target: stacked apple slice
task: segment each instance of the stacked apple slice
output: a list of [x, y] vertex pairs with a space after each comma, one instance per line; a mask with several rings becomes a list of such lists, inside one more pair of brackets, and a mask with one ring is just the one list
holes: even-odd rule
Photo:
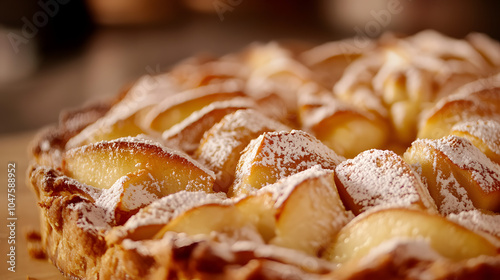
[[430, 194], [436, 202], [441, 213], [445, 214], [456, 213], [477, 208], [492, 211], [500, 211], [500, 166], [492, 161], [487, 157], [467, 139], [455, 136], [450, 136], [436, 140], [422, 139], [415, 141], [404, 155], [405, 160], [419, 169], [426, 180]]
[[437, 139], [449, 135], [454, 125], [462, 122], [482, 120], [494, 120], [498, 121], [500, 118], [500, 87], [496, 86], [497, 81], [493, 81], [489, 78], [476, 81], [472, 83], [468, 84], [452, 95], [446, 97], [439, 101], [434, 108], [426, 117], [422, 122], [418, 134], [418, 138], [424, 138]]
[[233, 182], [237, 164], [242, 152], [252, 139], [256, 138], [264, 132], [277, 131], [290, 131], [291, 129], [284, 125], [270, 118], [255, 110], [239, 110], [231, 114], [229, 114], [205, 133], [195, 154], [195, 157], [209, 168], [215, 172], [216, 176], [216, 184], [217, 190], [227, 192], [229, 187]]
[[300, 121], [303, 127], [314, 134], [322, 142], [337, 153], [348, 158], [352, 158], [361, 152], [368, 149], [375, 148], [382, 148], [388, 142], [388, 126], [381, 113], [364, 111], [358, 109], [352, 105], [335, 98], [331, 92], [313, 84], [307, 84], [302, 89], [299, 101], [299, 115]]
[[224, 237], [231, 238], [235, 241], [248, 240], [261, 244], [266, 243], [301, 251], [316, 257], [322, 249], [326, 248], [339, 230], [351, 219], [351, 215], [344, 208], [336, 190], [332, 170], [324, 170], [319, 165], [291, 176], [277, 183], [261, 189], [258, 193], [235, 200], [226, 199], [199, 192], [190, 193], [181, 192], [170, 195], [141, 210], [137, 215], [132, 217], [124, 226], [114, 231], [111, 235], [115, 238], [148, 239], [154, 234], [154, 238], [161, 238], [169, 232], [183, 233], [192, 236], [202, 236], [219, 240]]
[[400, 208], [368, 211], [358, 216], [341, 230], [332, 244], [324, 253], [324, 257], [338, 263], [346, 263], [352, 261], [359, 261], [374, 249], [388, 242], [421, 242], [429, 244], [432, 250], [442, 256], [454, 261], [459, 261], [483, 255], [492, 256], [498, 253], [497, 247], [483, 237], [438, 215], [418, 210]]
[[[350, 220], [351, 216], [345, 209], [338, 195], [333, 178], [334, 174], [333, 170], [326, 170], [317, 165], [311, 168], [286, 178], [274, 184], [264, 187], [252, 198], [247, 198], [247, 200], [259, 199], [268, 203], [259, 203], [255, 205], [260, 213], [267, 213], [257, 217], [264, 223], [271, 221], [274, 223], [274, 233], [268, 243], [302, 251], [312, 255], [316, 255], [329, 244], [338, 231]], [[249, 201], [244, 200], [237, 203], [240, 209], [247, 208], [246, 215], [255, 215], [248, 205]], [[272, 228], [268, 223], [267, 229]], [[267, 215], [272, 214], [271, 219]]]
[[214, 174], [186, 155], [164, 147], [160, 144], [152, 141], [138, 138], [121, 138], [116, 140], [91, 144], [66, 151], [63, 157], [62, 171], [67, 175], [84, 184], [104, 190], [96, 203], [110, 212], [114, 221], [117, 212], [132, 213], [138, 209], [150, 203], [156, 199], [183, 190], [213, 192]]
[[497, 132], [500, 131], [500, 122], [496, 120], [475, 120], [477, 121], [464, 122], [458, 123], [452, 127], [450, 134], [465, 138], [469, 140], [475, 146], [480, 149], [482, 153], [483, 153], [493, 161], [500, 165], [500, 134]]
[[343, 159], [313, 136], [303, 131], [294, 130], [290, 132], [268, 132], [264, 133], [252, 141], [245, 149], [239, 160], [235, 176], [235, 181], [229, 190], [228, 195], [232, 196], [246, 194], [273, 183], [281, 179], [312, 167], [319, 164], [326, 169], [334, 169]]
[[402, 158], [393, 152], [380, 150], [369, 150], [360, 154], [353, 159], [346, 160], [337, 166], [335, 179], [337, 187], [343, 201], [348, 209], [352, 211], [356, 215], [369, 209], [376, 206], [391, 207], [415, 207], [437, 213], [437, 209], [425, 185], [421, 182], [420, 178]]
[[165, 98], [163, 101], [152, 108], [145, 117], [144, 122], [144, 126], [153, 131], [161, 133], [190, 116], [193, 113], [214, 102], [229, 100], [235, 98], [245, 97], [245, 95], [242, 91], [243, 89], [243, 85], [236, 81], [230, 80], [220, 84], [212, 84], [177, 93], [168, 98]]

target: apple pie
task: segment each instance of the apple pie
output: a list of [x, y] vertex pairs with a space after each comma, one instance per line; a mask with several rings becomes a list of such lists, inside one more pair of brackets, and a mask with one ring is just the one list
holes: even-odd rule
[[219, 57], [195, 57], [180, 63], [164, 74], [143, 77], [115, 99], [62, 113], [58, 124], [39, 133], [30, 148], [31, 160], [28, 176], [41, 210], [41, 245], [48, 259], [69, 279], [454, 279], [498, 279], [500, 275], [500, 44], [483, 34], [471, 34], [463, 39], [449, 38], [433, 31], [424, 31], [408, 38], [387, 34], [360, 49], [354, 39], [326, 43], [320, 46], [290, 45], [276, 43], [254, 44], [239, 52]]

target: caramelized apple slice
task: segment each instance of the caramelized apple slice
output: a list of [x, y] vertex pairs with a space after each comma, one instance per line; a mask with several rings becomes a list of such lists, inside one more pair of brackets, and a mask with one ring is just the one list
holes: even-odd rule
[[356, 215], [369, 209], [375, 206], [394, 207], [417, 207], [421, 209], [427, 209], [434, 212], [438, 211], [427, 189], [421, 181], [419, 177], [403, 159], [392, 151], [374, 150], [369, 150], [360, 154], [353, 159], [346, 160], [337, 166], [335, 180], [340, 196], [345, 204], [347, 209], [351, 210]]
[[187, 156], [176, 152], [152, 141], [136, 138], [122, 138], [109, 142], [101, 142], [73, 149], [66, 152], [63, 157], [62, 169], [65, 174], [83, 183], [102, 189], [109, 188], [120, 178], [129, 173], [142, 169], [146, 170], [162, 185], [161, 192], [164, 196], [181, 190], [195, 191], [200, 190], [211, 192], [214, 179], [214, 174]]
[[420, 240], [428, 242], [433, 249], [442, 256], [454, 261], [458, 261], [484, 255], [497, 255], [497, 248], [483, 237], [438, 215], [414, 209], [386, 209], [377, 211], [369, 211], [361, 214], [340, 230], [334, 242], [325, 252], [324, 257], [338, 263], [345, 263], [352, 260], [357, 260], [366, 255], [374, 248], [383, 243], [394, 239], [407, 240]]
[[478, 148], [487, 156], [493, 161], [500, 165], [500, 122], [492, 120], [478, 120], [476, 121], [459, 123], [454, 126], [451, 131], [451, 134], [466, 138], [473, 143], [472, 144]]
[[216, 182], [215, 184], [216, 190], [227, 192], [229, 187], [233, 181], [237, 163], [241, 153], [251, 140], [258, 137], [261, 133], [272, 131], [290, 131], [291, 129], [284, 125], [276, 121], [265, 116], [260, 112], [253, 110], [240, 110], [226, 116], [218, 123], [205, 133], [198, 149], [195, 154], [197, 158], [216, 174]]
[[270, 243], [278, 246], [290, 248], [302, 251], [312, 255], [317, 255], [320, 250], [325, 248], [331, 241], [333, 236], [349, 221], [350, 217], [344, 208], [335, 187], [333, 171], [321, 169], [319, 165], [289, 177], [275, 184], [267, 186], [261, 189], [261, 192], [271, 192], [274, 197], [274, 205], [276, 221], [275, 237], [269, 241]]
[[489, 159], [466, 139], [455, 136], [448, 137], [436, 140], [423, 139], [415, 141], [404, 155], [405, 160], [409, 163], [418, 167], [426, 179], [430, 193], [436, 202], [441, 212], [445, 214], [456, 213], [476, 208], [493, 211], [500, 211], [500, 166]]
[[332, 169], [344, 159], [324, 145], [317, 139], [303, 131], [294, 130], [290, 132], [267, 132], [252, 141], [245, 149], [238, 163], [236, 174], [236, 178], [227, 195], [236, 195], [245, 194], [277, 181], [281, 179], [307, 169], [315, 165], [320, 165], [326, 169]]
[[347, 105], [338, 103], [330, 106], [312, 107], [310, 112], [305, 113], [301, 116], [302, 122], [305, 126], [312, 131], [314, 135], [326, 145], [339, 154], [349, 158], [353, 157], [365, 150], [373, 148], [380, 148], [386, 144], [388, 132], [387, 124], [374, 114], [361, 112]]
[[238, 110], [253, 107], [255, 107], [255, 103], [250, 99], [236, 98], [231, 100], [219, 102], [215, 102], [192, 114], [181, 122], [163, 133], [162, 137], [168, 144], [179, 148], [188, 153], [193, 153], [198, 147], [205, 131], [209, 130], [212, 126], [221, 120], [225, 116]]
[[455, 124], [468, 121], [475, 121], [479, 119], [487, 119], [500, 120], [500, 87], [491, 86], [487, 80], [480, 80], [463, 86], [459, 92], [439, 101], [434, 108], [423, 121], [420, 126], [418, 134], [418, 138], [424, 138], [437, 139], [445, 136], [449, 134]]
[[161, 103], [152, 109], [145, 118], [145, 123], [149, 123], [149, 126], [153, 131], [162, 132], [170, 128], [185, 119], [193, 113], [214, 102], [227, 100], [239, 97], [243, 97], [246, 95], [241, 91], [242, 87], [240, 84], [233, 81], [229, 81], [224, 83], [204, 86], [176, 94], [166, 99]]

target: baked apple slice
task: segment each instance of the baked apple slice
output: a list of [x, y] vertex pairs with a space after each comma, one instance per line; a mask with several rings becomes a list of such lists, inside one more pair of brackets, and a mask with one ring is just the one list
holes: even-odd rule
[[487, 211], [475, 210], [469, 210], [471, 211], [466, 211], [455, 214], [449, 214], [446, 218], [467, 228], [476, 232], [481, 232], [486, 233], [485, 237], [491, 236], [492, 242], [500, 248], [500, 216], [499, 214]]
[[132, 112], [124, 106], [118, 106], [106, 115], [88, 126], [79, 133], [70, 139], [66, 144], [66, 148], [69, 149], [105, 140], [107, 141], [123, 137], [131, 136], [133, 137], [145, 133], [136, 122], [136, 112]]
[[235, 201], [235, 204], [246, 220], [253, 224], [266, 243], [276, 236], [276, 208], [274, 207], [275, 201], [271, 192], [263, 192], [258, 194], [238, 197]]
[[205, 133], [201, 141], [200, 145], [195, 153], [195, 157], [209, 168], [215, 172], [216, 176], [215, 188], [219, 191], [227, 192], [229, 187], [234, 179], [234, 175], [238, 161], [244, 148], [249, 144], [251, 140], [256, 138], [264, 132], [275, 131], [290, 131], [291, 129], [284, 125], [270, 118], [255, 110], [239, 110], [224, 117], [220, 122], [215, 125]]
[[500, 121], [500, 87], [492, 86], [488, 80], [483, 79], [463, 86], [458, 92], [443, 99], [437, 103], [433, 110], [429, 112], [421, 124], [418, 133], [418, 138], [424, 138], [437, 139], [445, 136], [449, 134], [455, 124], [462, 122], [472, 121], [476, 121], [480, 119], [486, 120], [490, 119]]
[[459, 123], [452, 127], [451, 134], [466, 138], [475, 146], [480, 149], [482, 153], [489, 157], [490, 159], [500, 165], [500, 122], [493, 120], [477, 120], [475, 121]]
[[487, 157], [467, 139], [455, 136], [449, 136], [438, 140], [422, 139], [415, 141], [404, 155], [405, 160], [419, 169], [426, 180], [430, 194], [434, 199], [440, 210], [444, 214], [456, 213], [476, 208], [498, 212], [500, 208], [500, 166], [492, 161]]
[[234, 205], [212, 204], [206, 204], [188, 210], [173, 219], [162, 228], [155, 236], [155, 238], [162, 238], [165, 233], [170, 231], [173, 232], [184, 233], [192, 236], [202, 234], [200, 235], [210, 236], [213, 232], [224, 233], [230, 236], [239, 231], [246, 230], [251, 230], [256, 233], [252, 224], [247, 221]]
[[497, 254], [497, 248], [484, 237], [438, 215], [414, 209], [385, 209], [376, 211], [368, 211], [358, 216], [341, 229], [332, 245], [325, 251], [324, 258], [343, 264], [366, 256], [371, 250], [384, 243], [392, 240], [409, 241], [427, 241], [433, 250], [444, 257], [454, 261], [458, 261], [472, 258], [483, 255], [493, 256]]
[[345, 210], [336, 190], [332, 170], [325, 170], [318, 165], [311, 168], [281, 180], [274, 184], [264, 187], [254, 194], [237, 198], [236, 206], [242, 212], [246, 219], [253, 223], [266, 243], [302, 251], [311, 255], [316, 255], [331, 242], [332, 238], [350, 219], [352, 215]]
[[204, 133], [221, 120], [224, 116], [241, 109], [247, 109], [251, 107], [256, 107], [255, 103], [252, 99], [246, 98], [236, 98], [228, 101], [215, 102], [190, 115], [189, 117], [167, 130], [162, 134], [162, 138], [170, 145], [177, 147], [190, 154], [194, 152], [198, 147], [202, 138]]
[[163, 132], [188, 117], [193, 113], [214, 102], [227, 100], [240, 97], [245, 97], [245, 95], [242, 91], [242, 84], [235, 81], [228, 81], [224, 83], [209, 85], [193, 89], [178, 93], [164, 100], [163, 102], [152, 108], [145, 118], [144, 124], [149, 124], [150, 129], [157, 132]]
[[364, 150], [375, 148], [382, 148], [386, 143], [388, 139], [388, 128], [386, 123], [379, 117], [371, 113], [358, 111], [353, 107], [345, 104], [341, 104], [339, 100], [339, 103], [330, 105], [310, 108], [310, 112], [304, 112], [301, 117], [302, 123], [320, 140], [327, 146], [334, 150], [337, 153], [348, 158], [352, 158]]
[[294, 130], [290, 132], [267, 132], [252, 141], [245, 149], [238, 163], [234, 182], [230, 188], [228, 194], [230, 196], [234, 196], [251, 192], [273, 183], [281, 179], [312, 167], [319, 164], [324, 168], [333, 170], [344, 158], [338, 155], [311, 135], [302, 131]]
[[62, 169], [65, 174], [83, 183], [102, 189], [110, 188], [118, 179], [132, 172], [144, 169], [161, 185], [161, 195], [167, 195], [181, 190], [196, 191], [201, 190], [211, 192], [214, 180], [214, 174], [186, 155], [180, 154], [153, 141], [128, 137], [106, 142], [100, 142], [69, 150], [64, 153], [63, 158]]
[[392, 151], [382, 150], [369, 150], [360, 154], [353, 159], [346, 160], [337, 166], [335, 180], [340, 196], [347, 209], [352, 211], [356, 215], [369, 209], [376, 206], [393, 207], [417, 207], [421, 209], [426, 209], [430, 211], [437, 212], [436, 206], [425, 185], [421, 182], [420, 178], [404, 160]]
[[186, 211], [206, 204], [215, 205], [219, 205], [224, 204], [225, 198], [220, 195], [200, 191], [198, 192], [179, 191], [179, 192], [163, 197], [153, 202], [147, 206], [141, 209], [135, 214], [131, 216], [123, 226], [115, 227], [106, 237], [108, 244], [116, 244], [125, 239], [138, 240], [142, 240], [151, 239], [171, 221]]
[[[224, 199], [220, 197], [207, 196], [206, 198], [200, 200], [197, 194], [198, 201], [185, 201], [183, 205], [164, 204], [164, 207], [171, 209], [167, 215], [169, 218], [161, 218], [167, 223], [155, 234], [154, 238], [161, 238], [168, 232], [172, 232], [183, 233], [191, 236], [202, 235], [208, 238], [214, 238], [214, 232], [217, 232], [217, 238], [228, 238], [238, 240], [253, 240], [262, 243], [262, 239], [258, 233], [255, 227], [234, 204], [231, 200]], [[172, 196], [177, 196], [176, 201], [178, 202], [183, 198], [189, 200], [196, 197], [192, 195], [183, 194], [181, 198], [176, 193]]]
[[351, 217], [345, 209], [335, 187], [333, 170], [321, 169], [319, 165], [291, 176], [275, 184], [266, 186], [259, 191], [262, 192], [269, 192], [273, 194], [276, 224], [275, 233], [275, 237], [271, 239], [269, 243], [279, 246], [299, 250], [305, 252], [311, 255], [316, 255], [332, 241], [332, 237], [349, 221]]

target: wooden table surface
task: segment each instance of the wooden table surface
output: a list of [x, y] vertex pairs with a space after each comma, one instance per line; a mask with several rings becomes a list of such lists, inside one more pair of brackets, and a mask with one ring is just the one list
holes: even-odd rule
[[[0, 249], [1, 254], [0, 279], [27, 279], [28, 275], [32, 279], [65, 279], [54, 266], [47, 261], [41, 260], [36, 260], [29, 257], [26, 244], [25, 232], [30, 229], [38, 229], [39, 225], [39, 210], [36, 204], [35, 196], [26, 183], [26, 171], [28, 164], [27, 147], [34, 135], [34, 132], [19, 133], [6, 135], [0, 135], [0, 161], [1, 165], [0, 170], [0, 180], [1, 184], [0, 199], [2, 207], [0, 210]], [[16, 196], [15, 207], [17, 220], [16, 225], [15, 243], [16, 249], [16, 266], [15, 272], [8, 271], [7, 257], [10, 245], [8, 244], [9, 232], [7, 225], [10, 221], [7, 220], [8, 216], [7, 205], [8, 205], [7, 196], [8, 175], [7, 167], [9, 162], [16, 163]]]

